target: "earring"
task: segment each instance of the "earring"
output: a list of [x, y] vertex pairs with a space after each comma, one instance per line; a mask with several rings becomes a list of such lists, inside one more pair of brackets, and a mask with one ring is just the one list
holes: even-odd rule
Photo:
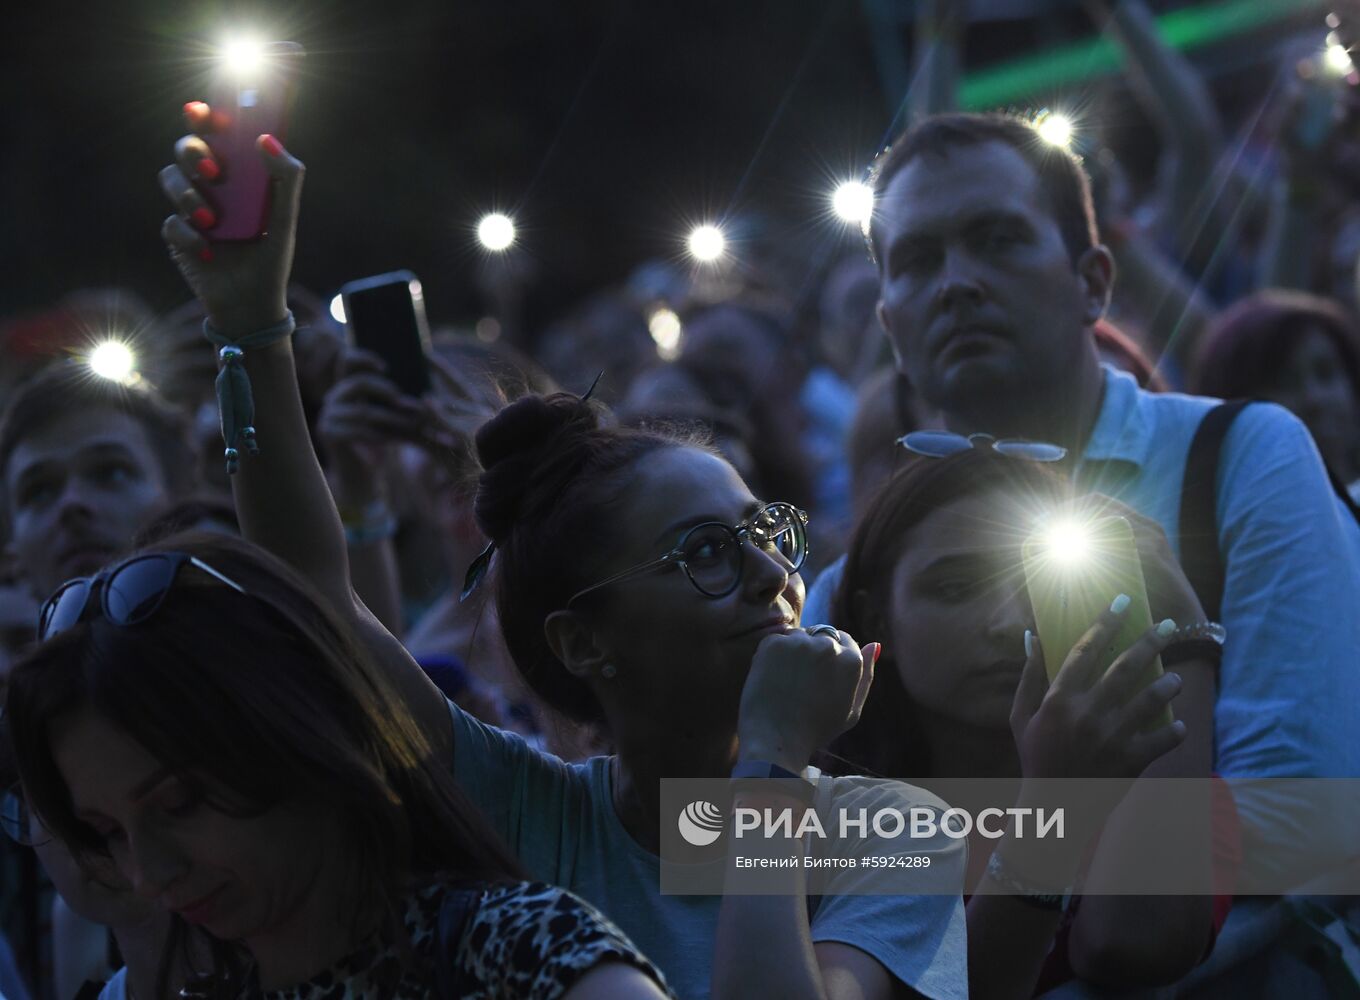
[[612, 679], [617, 676], [617, 667], [612, 664], [606, 664], [601, 667], [600, 675], [606, 679]]

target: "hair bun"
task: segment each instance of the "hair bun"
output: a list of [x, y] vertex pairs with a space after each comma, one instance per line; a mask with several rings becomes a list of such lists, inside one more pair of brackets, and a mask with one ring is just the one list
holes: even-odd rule
[[493, 540], [502, 540], [520, 516], [528, 497], [539, 491], [534, 488], [547, 466], [559, 464], [545, 461], [550, 454], [562, 450], [568, 436], [588, 433], [600, 427], [599, 413], [593, 405], [572, 394], [556, 393], [550, 396], [530, 395], [516, 400], [479, 428], [475, 436], [476, 454], [483, 470], [474, 504], [474, 514], [480, 529]]

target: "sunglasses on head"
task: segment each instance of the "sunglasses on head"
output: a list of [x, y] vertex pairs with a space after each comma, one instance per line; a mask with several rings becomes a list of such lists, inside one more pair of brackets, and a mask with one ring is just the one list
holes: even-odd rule
[[242, 586], [196, 557], [182, 553], [169, 552], [137, 555], [91, 577], [76, 578], [63, 583], [44, 603], [39, 613], [38, 640], [43, 641], [72, 627], [82, 619], [92, 594], [98, 589], [101, 610], [105, 618], [114, 625], [129, 626], [145, 621], [159, 608], [182, 568], [191, 565], [242, 594], [248, 593]]
[[989, 449], [1006, 457], [1048, 463], [1061, 461], [1068, 453], [1065, 448], [1052, 443], [1019, 439], [997, 439], [990, 434], [976, 433], [966, 436], [946, 431], [930, 430], [919, 430], [907, 434], [897, 439], [897, 443], [907, 450], [922, 456], [943, 458], [972, 449], [984, 450]]

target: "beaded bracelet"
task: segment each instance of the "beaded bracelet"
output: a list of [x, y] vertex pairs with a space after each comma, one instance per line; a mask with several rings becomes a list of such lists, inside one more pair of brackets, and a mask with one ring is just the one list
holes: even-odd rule
[[994, 851], [988, 860], [987, 874], [996, 884], [1009, 891], [1013, 898], [1036, 908], [1060, 913], [1064, 908], [1066, 898], [1072, 893], [1069, 887], [1058, 893], [1042, 892], [1027, 884], [1009, 869], [998, 853]]
[[1167, 645], [1160, 655], [1163, 668], [1168, 669], [1189, 661], [1206, 661], [1212, 663], [1216, 670], [1221, 664], [1227, 633], [1225, 627], [1218, 622], [1204, 621], [1178, 627], [1172, 634]]
[[289, 310], [282, 321], [274, 325], [237, 338], [233, 340], [219, 331], [206, 318], [203, 323], [203, 334], [219, 349], [219, 358], [223, 362], [215, 383], [225, 450], [226, 471], [230, 475], [237, 471], [239, 464], [238, 444], [243, 444], [251, 455], [259, 453], [254, 424], [254, 403], [250, 380], [244, 368], [244, 348], [261, 348], [290, 337], [297, 329], [293, 315]]

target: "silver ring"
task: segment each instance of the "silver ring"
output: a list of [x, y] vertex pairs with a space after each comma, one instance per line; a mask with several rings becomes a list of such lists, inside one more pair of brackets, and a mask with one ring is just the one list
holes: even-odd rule
[[810, 635], [828, 635], [835, 639], [839, 640], [839, 631], [835, 626], [828, 624], [817, 624], [804, 629]]

